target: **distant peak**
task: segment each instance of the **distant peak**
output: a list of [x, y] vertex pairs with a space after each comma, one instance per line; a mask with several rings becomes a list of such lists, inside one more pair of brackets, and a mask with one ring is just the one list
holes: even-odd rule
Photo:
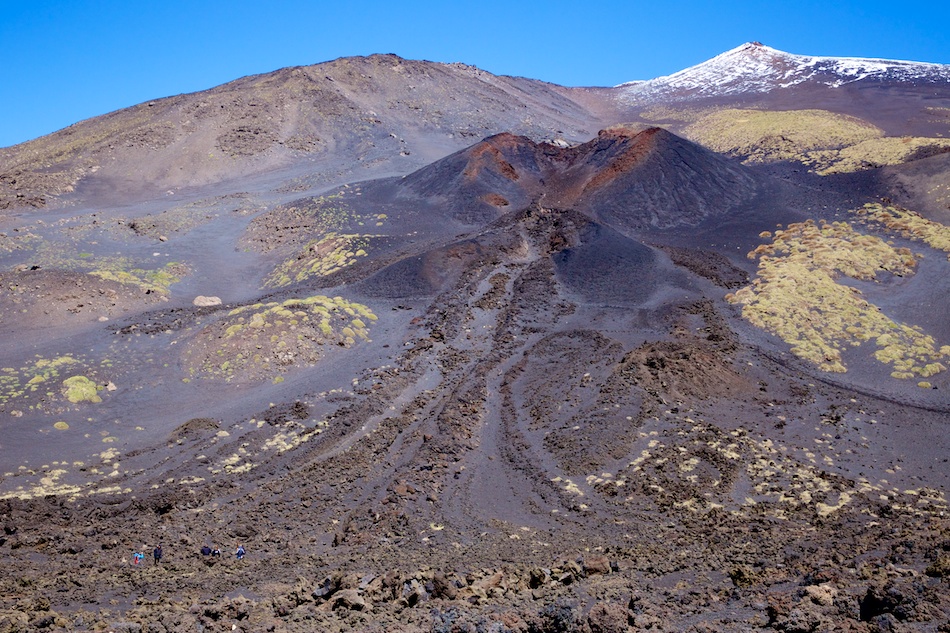
[[684, 99], [762, 93], [806, 83], [834, 88], [869, 78], [889, 82], [950, 81], [950, 65], [916, 62], [864, 58], [811, 56], [791, 54], [770, 47], [758, 41], [750, 41], [708, 60], [670, 75], [646, 81], [621, 84], [626, 94], [621, 98], [651, 101], [657, 99]]
[[766, 45], [759, 41], [750, 41], [725, 52], [712, 59], [717, 59], [731, 56], [747, 54], [756, 55], [762, 54], [789, 55], [789, 54]]

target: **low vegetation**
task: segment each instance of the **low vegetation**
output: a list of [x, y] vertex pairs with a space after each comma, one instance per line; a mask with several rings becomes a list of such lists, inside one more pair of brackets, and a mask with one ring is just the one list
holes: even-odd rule
[[657, 124], [661, 125], [675, 122], [684, 123], [693, 123], [703, 116], [716, 110], [712, 108], [674, 107], [663, 105], [655, 105], [639, 113], [641, 118], [653, 124]]
[[821, 110], [766, 111], [762, 110], [722, 109], [701, 116], [682, 131], [687, 137], [716, 151], [744, 157], [748, 163], [773, 162], [787, 160], [807, 162], [810, 153], [822, 150], [836, 150], [883, 136], [883, 131], [871, 124], [858, 118]]
[[186, 264], [178, 262], [170, 262], [158, 267], [145, 267], [130, 258], [121, 256], [101, 256], [87, 252], [81, 252], [44, 242], [33, 256], [31, 261], [35, 261], [43, 268], [83, 272], [101, 279], [136, 287], [146, 292], [168, 295], [170, 286], [180, 281], [191, 271]]
[[120, 262], [110, 260], [100, 261], [101, 267], [91, 270], [89, 274], [103, 279], [137, 287], [147, 292], [155, 292], [161, 295], [167, 295], [171, 285], [180, 281], [182, 276], [188, 273], [188, 269], [185, 265], [173, 262], [157, 269], [127, 268]]
[[217, 323], [204, 329], [189, 346], [185, 356], [189, 377], [256, 381], [267, 379], [277, 383], [283, 380], [282, 373], [296, 366], [313, 364], [323, 357], [327, 346], [349, 347], [369, 338], [368, 323], [378, 319], [367, 306], [338, 297], [317, 295], [299, 299], [291, 299], [281, 302], [260, 303], [235, 309]]
[[895, 248], [880, 238], [859, 233], [845, 222], [821, 223], [806, 221], [762, 236], [772, 238], [772, 243], [757, 247], [748, 257], [759, 260], [758, 276], [751, 285], [727, 296], [728, 301], [743, 305], [742, 316], [755, 325], [775, 334], [792, 346], [791, 352], [828, 372], [847, 372], [842, 356], [844, 348], [871, 341], [877, 348], [873, 357], [892, 366], [892, 377], [904, 379], [931, 376], [946, 369], [942, 362], [950, 353], [950, 346], [938, 347], [934, 339], [917, 327], [895, 322], [863, 298], [859, 290], [838, 282], [841, 276], [867, 281], [876, 280], [885, 275], [911, 275], [917, 260], [907, 248]]
[[21, 230], [16, 230], [9, 232], [0, 232], [0, 254], [5, 254], [20, 250], [29, 250], [35, 247], [41, 240], [39, 236], [32, 232], [32, 227]]
[[746, 163], [767, 163], [783, 161], [800, 161], [819, 174], [847, 173], [901, 163], [931, 154], [950, 151], [950, 139], [923, 137], [885, 137], [883, 130], [859, 118], [818, 109], [778, 111], [728, 108], [724, 109], [654, 107], [640, 114], [643, 118], [661, 125], [684, 126], [681, 134], [715, 151], [743, 158]]
[[933, 248], [947, 253], [950, 260], [950, 227], [927, 219], [912, 211], [901, 207], [891, 206], [886, 206], [876, 203], [869, 203], [854, 212], [870, 223], [875, 223], [883, 226], [890, 231], [900, 234], [904, 238], [924, 242]]
[[150, 214], [123, 221], [120, 226], [133, 232], [137, 235], [161, 241], [171, 234], [185, 234], [195, 228], [212, 221], [217, 213], [217, 200], [212, 198], [194, 202], [186, 205], [171, 208], [158, 213]]
[[367, 219], [357, 214], [344, 200], [346, 194], [359, 195], [359, 190], [355, 188], [350, 190], [345, 189], [335, 194], [301, 199], [288, 204], [278, 206], [254, 218], [241, 238], [241, 244], [247, 249], [264, 253], [291, 247], [297, 249], [310, 243], [314, 236], [326, 236], [331, 233], [339, 233], [356, 226], [365, 225]]
[[806, 163], [811, 165], [818, 174], [825, 175], [836, 173], [847, 173], [890, 165], [900, 164], [918, 156], [946, 151], [950, 151], [950, 139], [919, 137], [882, 137], [867, 140], [840, 149], [809, 152], [806, 156]]
[[264, 287], [278, 288], [311, 278], [327, 276], [353, 264], [360, 258], [366, 256], [370, 236], [355, 234], [339, 234], [331, 232], [321, 239], [309, 242], [297, 257], [287, 260], [278, 266], [264, 281]]
[[[37, 357], [25, 367], [0, 367], [0, 411], [5, 411], [17, 417], [21, 409], [35, 410], [44, 409], [43, 402], [49, 403], [63, 398], [71, 403], [90, 402], [95, 403], [102, 402], [98, 394], [102, 387], [91, 376], [95, 377], [95, 366], [81, 358], [69, 354], [52, 358]], [[102, 360], [99, 364], [99, 368], [108, 368], [112, 362], [108, 360]], [[64, 373], [71, 376], [59, 382], [60, 376]]]
[[79, 375], [68, 378], [63, 381], [64, 392], [67, 400], [72, 403], [88, 402], [93, 403], [98, 403], [102, 401], [101, 397], [98, 395], [99, 387], [91, 380], [85, 376]]

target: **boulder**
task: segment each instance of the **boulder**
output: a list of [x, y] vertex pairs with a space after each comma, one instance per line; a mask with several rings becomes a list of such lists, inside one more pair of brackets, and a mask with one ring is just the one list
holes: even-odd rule
[[433, 576], [432, 580], [433, 594], [434, 597], [449, 600], [454, 600], [457, 596], [457, 587], [441, 572], [436, 572]]
[[551, 570], [544, 568], [532, 568], [529, 573], [529, 587], [532, 589], [536, 589], [545, 585], [551, 580]]
[[208, 307], [220, 305], [223, 303], [220, 297], [214, 296], [208, 296], [198, 295], [193, 301], [193, 305], [200, 307]]
[[950, 578], [950, 555], [945, 554], [940, 556], [926, 568], [925, 573], [929, 576], [940, 578]]
[[597, 575], [605, 575], [611, 573], [611, 566], [607, 557], [603, 556], [595, 556], [584, 560], [583, 567], [584, 574], [588, 576]]
[[412, 579], [411, 581], [404, 583], [401, 601], [406, 606], [412, 607], [421, 602], [427, 601], [429, 596], [425, 589], [416, 579]]
[[838, 592], [836, 588], [829, 583], [821, 583], [823, 584], [809, 586], [805, 587], [805, 592], [814, 603], [823, 606], [832, 606], [836, 597]]
[[588, 625], [592, 633], [625, 633], [628, 629], [628, 611], [621, 605], [614, 603], [598, 602], [591, 610], [588, 615]]
[[332, 601], [333, 609], [342, 608], [353, 611], [362, 611], [367, 610], [367, 603], [356, 589], [343, 589], [333, 595]]

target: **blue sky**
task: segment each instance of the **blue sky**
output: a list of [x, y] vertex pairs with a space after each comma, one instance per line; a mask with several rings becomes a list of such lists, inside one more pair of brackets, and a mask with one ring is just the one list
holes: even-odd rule
[[391, 0], [319, 1], [84, 0], [0, 0], [0, 148], [53, 132], [74, 122], [155, 98], [206, 89], [246, 75], [355, 55], [392, 52], [406, 58], [469, 63], [494, 73], [525, 76], [567, 85], [608, 85], [669, 74], [755, 39], [775, 48], [798, 54], [873, 57], [950, 63], [950, 3], [943, 0], [892, 2], [833, 0], [702, 2], [695, 0], [562, 1], [532, 2], [481, 0], [473, 2]]

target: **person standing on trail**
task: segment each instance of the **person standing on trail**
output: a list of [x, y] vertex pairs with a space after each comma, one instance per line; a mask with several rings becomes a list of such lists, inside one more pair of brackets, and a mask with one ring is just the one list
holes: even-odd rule
[[236, 556], [239, 560], [244, 558], [245, 554], [246, 553], [244, 548], [243, 545], [239, 544], [236, 551]]
[[163, 555], [162, 546], [160, 543], [153, 551], [154, 562], [156, 565], [160, 563]]
[[134, 552], [133, 555], [133, 565], [138, 565], [140, 561], [144, 558], [143, 554], [139, 552]]

